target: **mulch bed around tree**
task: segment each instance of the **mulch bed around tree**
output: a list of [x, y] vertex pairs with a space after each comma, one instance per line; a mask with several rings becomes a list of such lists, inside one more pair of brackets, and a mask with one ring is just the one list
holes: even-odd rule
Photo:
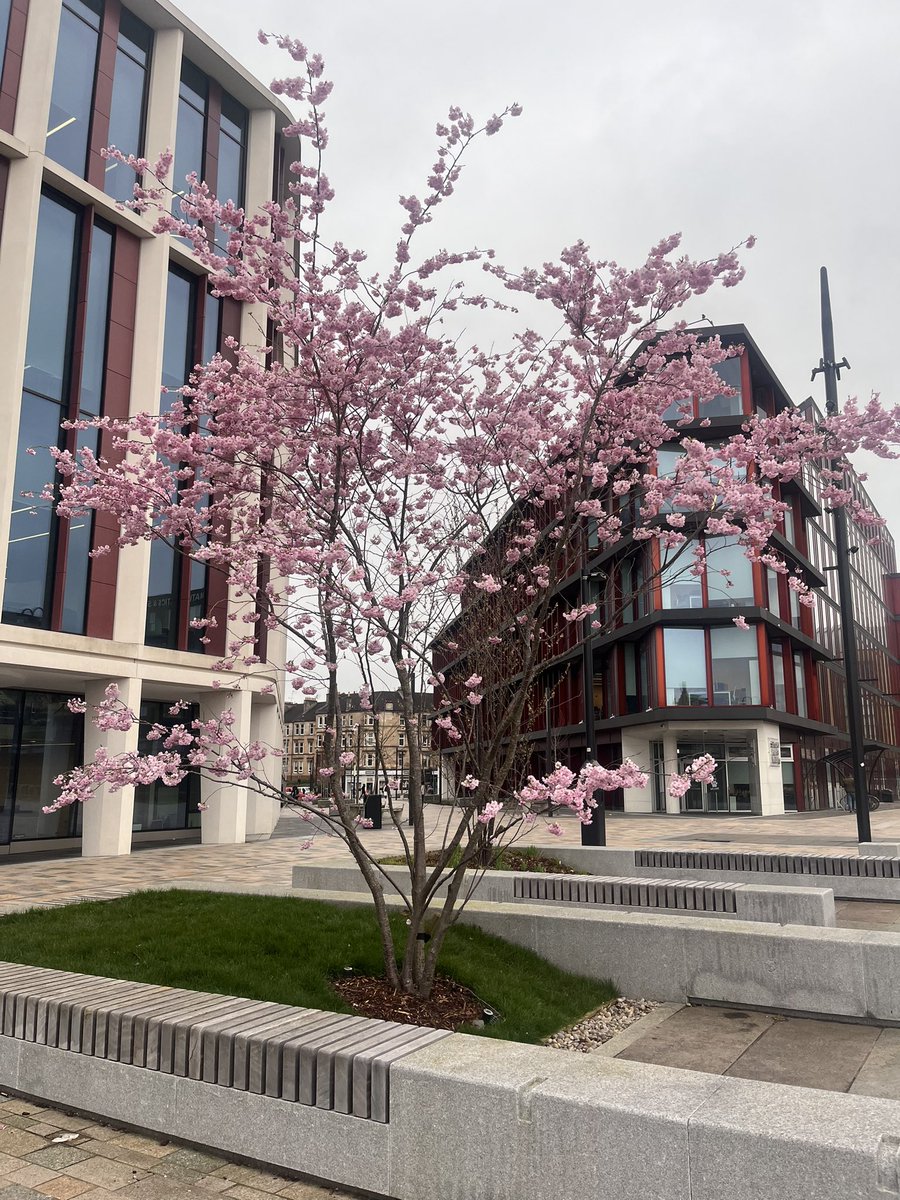
[[474, 1021], [483, 1019], [484, 1005], [470, 990], [449, 979], [436, 977], [430, 998], [423, 999], [397, 992], [383, 978], [351, 976], [334, 980], [334, 988], [355, 1011], [366, 1017], [452, 1030]]
[[[533, 872], [555, 874], [579, 874], [576, 869], [550, 856], [536, 854], [525, 849], [521, 850], [514, 847], [507, 847], [498, 850], [496, 858], [491, 868], [516, 872]], [[426, 858], [426, 866], [436, 866], [440, 860], [440, 851], [427, 851]], [[386, 864], [405, 865], [405, 859], [397, 856], [379, 861]]]

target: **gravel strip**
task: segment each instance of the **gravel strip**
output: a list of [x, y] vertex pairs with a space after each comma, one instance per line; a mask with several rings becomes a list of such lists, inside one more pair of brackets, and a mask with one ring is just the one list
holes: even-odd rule
[[620, 997], [593, 1015], [550, 1037], [544, 1043], [547, 1047], [589, 1053], [659, 1006], [657, 1002], [641, 999], [634, 1000]]

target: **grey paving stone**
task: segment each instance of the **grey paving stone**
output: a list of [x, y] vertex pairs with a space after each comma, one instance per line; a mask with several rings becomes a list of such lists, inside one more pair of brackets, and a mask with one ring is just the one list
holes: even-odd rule
[[900, 1028], [884, 1028], [880, 1033], [849, 1089], [850, 1093], [900, 1100]]
[[5, 1187], [0, 1188], [0, 1200], [47, 1200], [46, 1196], [42, 1193], [31, 1189], [23, 1185], [17, 1184], [12, 1184]]
[[732, 1077], [839, 1091], [848, 1091], [881, 1032], [874, 1027], [838, 1022], [789, 1018], [774, 1022], [725, 1073]]
[[617, 1056], [621, 1059], [719, 1074], [724, 1073], [774, 1022], [770, 1015], [742, 1010], [697, 1006], [683, 1008], [630, 1045]]
[[57, 1145], [50, 1145], [26, 1155], [28, 1161], [47, 1168], [58, 1171], [64, 1171], [70, 1166], [90, 1157], [90, 1152], [68, 1144], [59, 1144]]

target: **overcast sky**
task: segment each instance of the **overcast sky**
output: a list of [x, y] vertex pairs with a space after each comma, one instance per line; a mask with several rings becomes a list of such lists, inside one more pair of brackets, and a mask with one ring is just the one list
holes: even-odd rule
[[[421, 193], [434, 148], [433, 127], [454, 101], [480, 117], [518, 100], [525, 114], [474, 150], [454, 200], [441, 215], [438, 240], [453, 247], [491, 246], [509, 267], [540, 263], [580, 237], [599, 256], [635, 265], [660, 236], [681, 230], [689, 253], [703, 258], [755, 233], [760, 243], [747, 257], [748, 277], [739, 288], [706, 296], [697, 306], [717, 323], [744, 322], [792, 397], [823, 396], [821, 377], [811, 385], [810, 371], [820, 357], [818, 274], [821, 265], [829, 267], [838, 357], [847, 356], [853, 370], [841, 380], [841, 397], [879, 390], [888, 402], [900, 401], [895, 381], [900, 310], [897, 221], [900, 184], [900, 3], [896, 0], [761, 0], [690, 4], [659, 0], [458, 0], [453, 4], [406, 0], [179, 0], [183, 11], [265, 82], [289, 71], [289, 59], [255, 41], [257, 28], [292, 34], [323, 55], [335, 90], [325, 109], [332, 138], [325, 167], [338, 193], [332, 236], [365, 249], [389, 253], [400, 223], [399, 193]], [[900, 465], [876, 463], [870, 470], [869, 491], [897, 537], [900, 532]]]

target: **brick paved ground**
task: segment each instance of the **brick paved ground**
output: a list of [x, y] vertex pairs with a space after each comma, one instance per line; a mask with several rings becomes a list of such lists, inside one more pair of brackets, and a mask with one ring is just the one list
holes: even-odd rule
[[[21, 861], [12, 856], [0, 864], [0, 913], [27, 906], [64, 903], [81, 898], [109, 898], [142, 889], [185, 883], [214, 887], [219, 883], [264, 888], [290, 888], [292, 866], [299, 861], [339, 861], [349, 855], [339, 840], [315, 830], [292, 813], [285, 812], [275, 837], [268, 841], [232, 846], [205, 846], [173, 843], [142, 850], [128, 857], [93, 859], [70, 857]], [[613, 847], [652, 846], [708, 849], [721, 844], [731, 848], [853, 853], [857, 847], [854, 815], [841, 812], [761, 818], [633, 816], [611, 813], [608, 822], [608, 842]], [[900, 806], [881, 809], [872, 815], [873, 837], [882, 841], [900, 840]], [[382, 831], [366, 831], [363, 836], [380, 857], [400, 850], [399, 833], [386, 825]], [[573, 818], [562, 817], [563, 835], [559, 840], [540, 833], [540, 822], [531, 840], [570, 846], [580, 842], [580, 828]], [[448, 810], [435, 806], [428, 809], [428, 842], [436, 846], [441, 841]], [[313, 832], [314, 846], [302, 851], [299, 845]]]
[[134, 1200], [210, 1200], [213, 1195], [229, 1200], [323, 1200], [327, 1197], [349, 1200], [350, 1194], [232, 1162], [223, 1156], [183, 1147], [147, 1134], [135, 1134], [114, 1126], [0, 1095], [0, 1200]]

